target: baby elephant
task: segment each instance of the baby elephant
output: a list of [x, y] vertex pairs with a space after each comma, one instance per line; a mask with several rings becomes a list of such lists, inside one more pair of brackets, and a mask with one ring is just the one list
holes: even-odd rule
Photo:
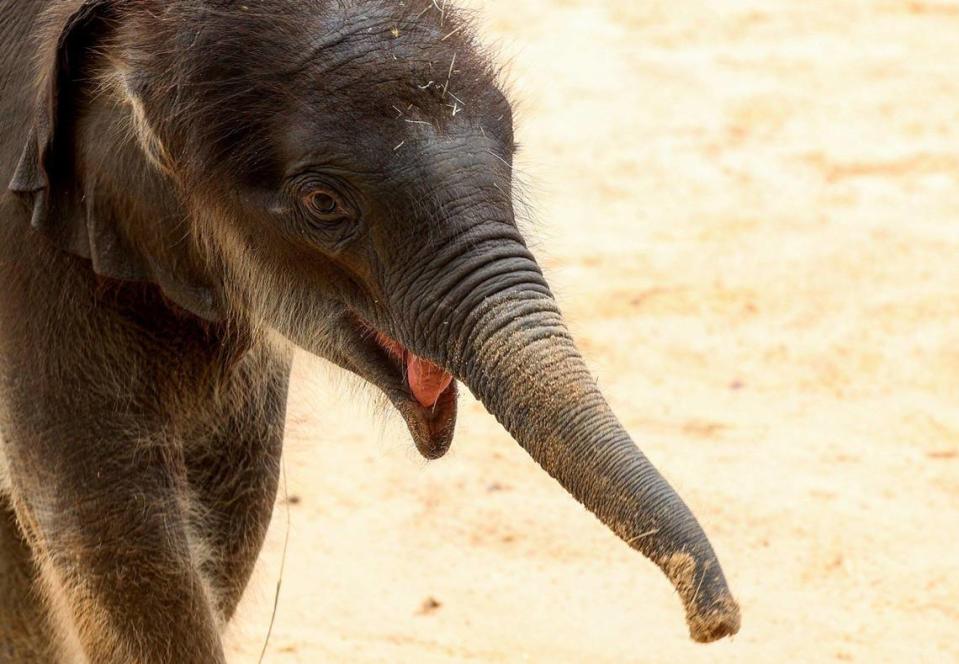
[[710, 544], [691, 512], [636, 447], [602, 398], [569, 334], [543, 275], [515, 224], [512, 196], [514, 142], [511, 109], [462, 15], [429, 0], [0, 0], [0, 385], [0, 662], [224, 663], [220, 632], [236, 609], [261, 547], [276, 495], [292, 349], [297, 346], [339, 365], [378, 388], [402, 415], [421, 454], [433, 460], [448, 450], [455, 426], [458, 380], [465, 384], [542, 467], [624, 540], [663, 569], [683, 601], [692, 638], [705, 643], [737, 632], [740, 614]]

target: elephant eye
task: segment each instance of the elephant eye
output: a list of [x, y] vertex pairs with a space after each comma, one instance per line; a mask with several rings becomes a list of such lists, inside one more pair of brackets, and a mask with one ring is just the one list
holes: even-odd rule
[[316, 234], [343, 233], [358, 229], [361, 216], [361, 209], [357, 203], [356, 193], [349, 183], [335, 176], [323, 173], [306, 172], [287, 181], [284, 192], [286, 200], [292, 202], [298, 228], [316, 239]]
[[330, 192], [326, 190], [316, 190], [307, 194], [304, 198], [304, 204], [311, 213], [321, 218], [330, 219], [348, 216], [346, 210], [337, 198]]

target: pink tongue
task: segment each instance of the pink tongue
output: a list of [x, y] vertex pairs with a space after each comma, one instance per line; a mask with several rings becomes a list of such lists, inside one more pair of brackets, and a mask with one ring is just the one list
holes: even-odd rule
[[448, 388], [452, 381], [452, 376], [436, 365], [409, 352], [406, 354], [407, 372], [407, 379], [413, 395], [422, 406], [428, 408], [433, 406], [437, 401], [442, 393]]

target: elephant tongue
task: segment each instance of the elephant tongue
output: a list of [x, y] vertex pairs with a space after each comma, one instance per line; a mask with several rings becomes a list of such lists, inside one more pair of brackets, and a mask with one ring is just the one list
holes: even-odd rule
[[406, 356], [407, 380], [413, 395], [422, 406], [428, 408], [433, 406], [437, 401], [442, 393], [448, 388], [452, 381], [452, 376], [438, 366], [407, 351]]
[[426, 408], [430, 408], [434, 406], [442, 393], [448, 388], [453, 379], [451, 375], [438, 366], [429, 361], [417, 356], [397, 342], [381, 332], [376, 332], [376, 337], [379, 344], [398, 360], [405, 363], [407, 382], [414, 397], [420, 405]]

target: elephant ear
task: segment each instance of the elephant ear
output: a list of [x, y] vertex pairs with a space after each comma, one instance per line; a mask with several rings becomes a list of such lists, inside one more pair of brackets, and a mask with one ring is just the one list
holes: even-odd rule
[[120, 231], [113, 208], [97, 195], [96, 177], [78, 173], [78, 152], [76, 148], [76, 114], [81, 92], [79, 87], [89, 63], [86, 56], [96, 48], [98, 37], [107, 34], [114, 9], [111, 0], [88, 0], [80, 2], [69, 1], [53, 6], [41, 38], [40, 89], [30, 128], [9, 189], [26, 200], [31, 210], [31, 227], [49, 237], [63, 251], [90, 260], [94, 272], [100, 276], [118, 280], [152, 282], [159, 286], [167, 298], [182, 308], [202, 318], [214, 321], [222, 318], [218, 301], [213, 290], [182, 265], [164, 267], [135, 249]]

